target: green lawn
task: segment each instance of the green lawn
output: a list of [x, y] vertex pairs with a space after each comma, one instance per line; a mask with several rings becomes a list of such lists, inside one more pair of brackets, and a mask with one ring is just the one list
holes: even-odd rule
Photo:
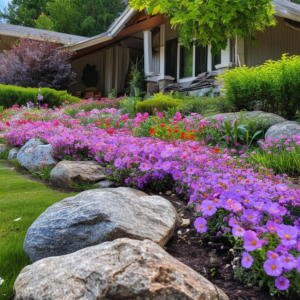
[[[0, 162], [0, 276], [4, 281], [0, 286], [0, 299], [11, 299], [13, 295], [13, 284], [16, 278], [23, 267], [30, 263], [23, 250], [23, 243], [27, 230], [34, 221], [43, 211], [54, 203], [75, 194], [67, 194], [46, 188], [43, 184], [29, 180], [20, 176], [17, 172], [11, 170], [4, 164]], [[19, 218], [22, 218], [18, 221], [13, 221]]]

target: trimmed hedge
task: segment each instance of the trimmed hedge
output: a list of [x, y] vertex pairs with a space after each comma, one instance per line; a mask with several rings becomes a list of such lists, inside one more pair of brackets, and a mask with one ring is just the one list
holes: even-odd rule
[[[26, 88], [15, 86], [4, 85], [0, 84], [0, 106], [7, 108], [11, 107], [16, 104], [21, 106], [24, 105], [26, 106], [27, 102], [37, 103], [37, 96], [39, 92], [39, 88]], [[57, 91], [53, 89], [47, 88], [41, 88], [41, 93], [44, 98], [41, 104], [48, 104], [49, 107], [59, 107], [66, 99], [70, 103], [79, 103], [81, 99], [76, 97], [72, 96], [65, 91]]]
[[168, 111], [168, 108], [175, 108], [179, 109], [179, 108], [183, 103], [183, 101], [178, 99], [173, 99], [172, 95], [163, 95], [163, 93], [157, 93], [159, 94], [154, 94], [154, 95], [153, 99], [142, 101], [144, 102], [137, 102], [136, 107], [136, 112], [144, 113], [147, 112], [151, 115], [155, 114], [154, 109], [155, 108], [160, 112], [164, 111]]

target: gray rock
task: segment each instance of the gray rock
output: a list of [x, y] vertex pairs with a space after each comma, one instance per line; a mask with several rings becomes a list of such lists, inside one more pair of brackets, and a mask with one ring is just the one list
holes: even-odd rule
[[23, 167], [29, 170], [39, 170], [43, 167], [50, 167], [54, 166], [57, 162], [52, 156], [53, 148], [50, 144], [44, 145], [40, 140], [36, 139], [32, 139], [25, 143], [25, 144], [19, 151], [17, 155], [17, 159], [21, 165]]
[[0, 154], [5, 152], [7, 148], [7, 145], [5, 144], [0, 144]]
[[201, 275], [172, 257], [159, 246], [150, 240], [139, 241], [126, 238], [122, 238], [114, 241], [87, 248], [65, 256], [46, 258], [24, 268], [17, 278], [14, 285], [15, 295], [15, 300], [71, 300], [75, 299], [88, 300], [123, 299], [150, 300], [229, 300], [225, 293]]
[[115, 187], [116, 183], [115, 185], [115, 182], [107, 180], [103, 181], [101, 181], [95, 184], [100, 188], [108, 188]]
[[13, 148], [9, 151], [8, 160], [12, 160], [17, 158], [17, 155], [19, 151], [19, 148], [15, 147]]
[[247, 121], [252, 120], [251, 119], [257, 123], [256, 125], [257, 129], [264, 129], [265, 131], [270, 127], [276, 124], [278, 124], [286, 121], [287, 120], [278, 115], [261, 111], [252, 111], [248, 112], [226, 113], [210, 116], [205, 119], [209, 121], [210, 121], [211, 124], [215, 124], [217, 122], [217, 118], [222, 115], [222, 120], [225, 121], [232, 122], [236, 117], [239, 121], [240, 119], [239, 124], [242, 124], [245, 119], [246, 123]]
[[145, 193], [129, 188], [122, 187], [113, 189], [96, 189], [83, 192], [73, 197], [67, 198], [53, 205], [43, 213], [38, 218], [30, 227], [25, 238], [24, 245], [24, 249], [32, 261], [36, 261], [45, 257], [62, 255], [71, 253], [81, 249], [119, 238], [124, 237], [141, 240], [149, 238], [163, 247], [171, 237], [176, 226], [179, 222], [179, 218], [174, 208], [168, 200], [158, 196], [147, 196]]
[[72, 188], [75, 184], [79, 184], [85, 182], [94, 183], [106, 179], [106, 169], [94, 161], [60, 161], [52, 170], [50, 176], [50, 180], [56, 185], [62, 187]]
[[282, 123], [274, 125], [268, 129], [265, 135], [265, 139], [273, 138], [276, 139], [280, 139], [283, 137], [281, 136], [286, 136], [288, 138], [292, 138], [293, 135], [300, 135], [300, 124], [299, 122], [291, 121], [287, 121]]

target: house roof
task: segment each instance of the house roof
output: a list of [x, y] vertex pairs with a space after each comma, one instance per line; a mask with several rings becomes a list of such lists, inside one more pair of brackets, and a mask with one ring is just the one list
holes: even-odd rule
[[12, 36], [17, 37], [24, 37], [29, 36], [33, 38], [39, 38], [42, 36], [47, 36], [47, 38], [55, 40], [59, 39], [61, 43], [66, 44], [70, 43], [73, 44], [78, 43], [83, 40], [87, 40], [87, 37], [85, 37], [74, 35], [56, 32], [51, 31], [47, 30], [32, 28], [23, 26], [7, 24], [5, 23], [0, 23], [0, 35]]
[[300, 5], [286, 0], [273, 0], [272, 2], [275, 6], [275, 11], [276, 11], [275, 15], [290, 19], [296, 21], [300, 21]]

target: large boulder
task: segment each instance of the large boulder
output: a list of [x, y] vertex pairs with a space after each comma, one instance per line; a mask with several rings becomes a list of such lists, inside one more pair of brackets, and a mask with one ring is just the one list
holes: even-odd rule
[[293, 135], [297, 135], [300, 136], [300, 124], [299, 122], [291, 121], [287, 121], [282, 123], [274, 125], [268, 129], [265, 135], [265, 139], [273, 138], [276, 139], [281, 139], [283, 135], [284, 136], [288, 138], [292, 138]]
[[40, 140], [36, 139], [32, 139], [25, 143], [25, 144], [19, 151], [17, 155], [17, 159], [21, 165], [23, 167], [29, 170], [39, 170], [45, 167], [51, 167], [56, 165], [57, 161], [53, 157], [52, 152], [53, 154], [53, 148], [50, 144], [44, 145]]
[[60, 161], [52, 170], [50, 176], [50, 180], [56, 185], [62, 187], [72, 188], [75, 184], [79, 184], [83, 182], [95, 183], [100, 181], [106, 179], [106, 169], [94, 161]]
[[228, 113], [219, 114], [207, 117], [206, 120], [210, 121], [211, 125], [217, 123], [217, 119], [221, 116], [223, 121], [228, 121], [230, 124], [236, 117], [239, 121], [239, 124], [243, 124], [241, 123], [246, 122], [248, 123], [251, 120], [257, 124], [255, 124], [256, 130], [262, 129], [266, 130], [270, 127], [276, 124], [278, 124], [286, 121], [286, 119], [278, 115], [261, 111], [252, 111], [248, 112], [244, 112]]
[[48, 257], [24, 268], [17, 278], [14, 285], [15, 295], [15, 300], [38, 300], [42, 299], [53, 300], [94, 299], [102, 300], [106, 299], [157, 300], [229, 300], [225, 293], [201, 275], [173, 258], [155, 243], [149, 240], [140, 241], [124, 238], [83, 249], [74, 253], [58, 257]]
[[8, 160], [12, 160], [17, 158], [17, 155], [19, 151], [19, 148], [15, 147], [13, 148], [9, 151]]
[[129, 188], [122, 187], [114, 189], [96, 189], [83, 192], [73, 197], [67, 198], [53, 205], [44, 212], [30, 227], [25, 238], [24, 245], [24, 250], [33, 262], [46, 257], [68, 254], [84, 248], [110, 241], [123, 237], [141, 240], [149, 238], [163, 247], [171, 237], [178, 221], [178, 217], [174, 208], [168, 200], [158, 196], [147, 196], [145, 193]]

